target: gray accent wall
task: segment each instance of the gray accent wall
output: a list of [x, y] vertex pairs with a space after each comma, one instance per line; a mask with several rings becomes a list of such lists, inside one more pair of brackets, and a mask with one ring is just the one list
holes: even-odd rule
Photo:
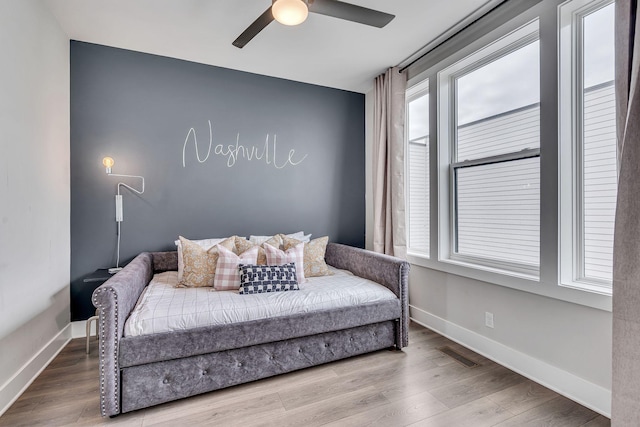
[[[114, 266], [116, 242], [115, 197], [117, 183], [121, 181], [139, 189], [140, 180], [107, 176], [101, 162], [104, 155], [115, 158], [113, 174], [144, 175], [146, 187], [142, 196], [123, 188], [124, 220], [122, 224], [121, 260], [128, 261], [141, 251], [172, 250], [178, 234], [193, 239], [255, 234], [262, 235], [303, 230], [317, 237], [328, 235], [331, 241], [363, 247], [365, 234], [365, 180], [364, 95], [131, 51], [71, 41], [71, 280], [76, 281], [96, 269]], [[211, 150], [207, 158], [210, 141], [209, 120], [211, 124]]]

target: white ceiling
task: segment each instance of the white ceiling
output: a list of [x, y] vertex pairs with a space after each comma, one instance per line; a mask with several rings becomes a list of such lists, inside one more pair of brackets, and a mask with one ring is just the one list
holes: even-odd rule
[[160, 55], [298, 81], [364, 93], [371, 88], [373, 78], [390, 66], [397, 65], [439, 35], [484, 5], [489, 0], [349, 0], [348, 2], [397, 15], [395, 19], [384, 28], [380, 29], [317, 14], [309, 14], [307, 21], [297, 27], [287, 27], [274, 21], [241, 50], [231, 45], [232, 41], [263, 12], [271, 5], [270, 0], [44, 0], [71, 39]]

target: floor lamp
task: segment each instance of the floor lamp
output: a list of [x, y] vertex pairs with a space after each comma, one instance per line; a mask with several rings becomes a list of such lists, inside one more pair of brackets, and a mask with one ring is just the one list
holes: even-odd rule
[[106, 172], [109, 176], [127, 178], [135, 178], [141, 180], [141, 189], [139, 190], [128, 185], [122, 182], [118, 182], [117, 186], [117, 190], [115, 198], [115, 205], [116, 209], [115, 214], [115, 219], [117, 223], [117, 252], [116, 267], [107, 269], [110, 274], [115, 274], [123, 268], [119, 266], [120, 256], [121, 226], [121, 222], [123, 221], [123, 205], [121, 191], [121, 187], [127, 188], [135, 193], [140, 195], [144, 193], [145, 187], [145, 182], [144, 177], [131, 175], [117, 174], [112, 173], [112, 168], [115, 162], [113, 158], [109, 157], [105, 157], [103, 160], [103, 164], [106, 169]]

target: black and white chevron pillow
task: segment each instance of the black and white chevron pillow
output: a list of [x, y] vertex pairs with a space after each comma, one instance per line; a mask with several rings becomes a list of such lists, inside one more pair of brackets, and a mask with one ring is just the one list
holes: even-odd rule
[[239, 294], [249, 294], [284, 291], [299, 290], [296, 273], [295, 263], [292, 262], [284, 265], [263, 265], [239, 264], [240, 278], [240, 283]]

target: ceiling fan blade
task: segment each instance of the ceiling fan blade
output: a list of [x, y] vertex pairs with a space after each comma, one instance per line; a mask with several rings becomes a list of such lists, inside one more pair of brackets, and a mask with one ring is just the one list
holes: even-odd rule
[[334, 17], [359, 23], [380, 28], [386, 26], [396, 16], [375, 10], [335, 0], [314, 0], [309, 2], [309, 11], [311, 12]]
[[238, 48], [242, 48], [250, 41], [270, 23], [274, 20], [271, 8], [270, 6], [266, 11], [257, 18], [232, 44]]

